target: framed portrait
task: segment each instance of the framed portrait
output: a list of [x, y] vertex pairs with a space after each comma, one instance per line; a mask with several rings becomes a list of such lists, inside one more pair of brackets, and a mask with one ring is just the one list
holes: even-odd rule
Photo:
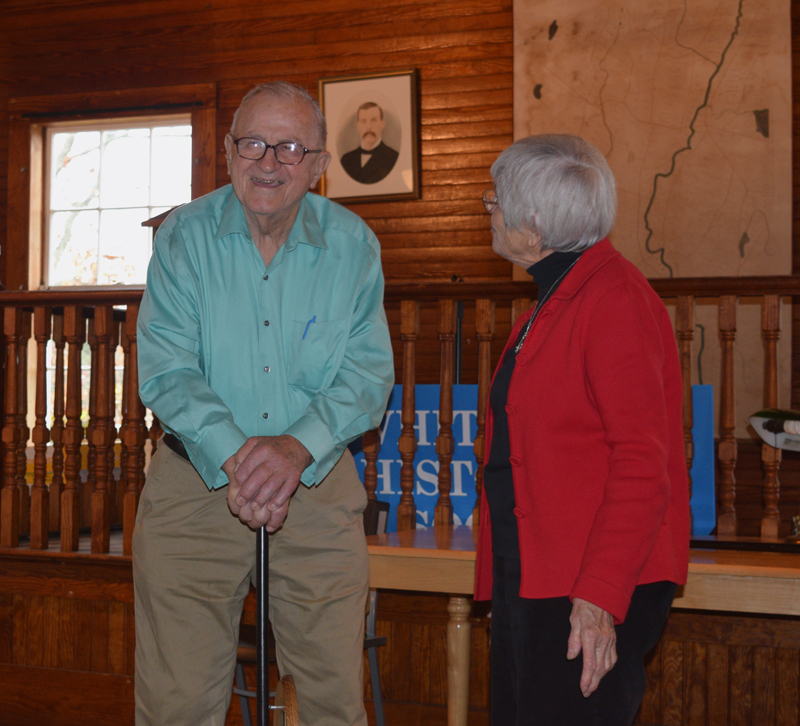
[[418, 126], [416, 92], [416, 71], [410, 70], [372, 75], [326, 78], [319, 80], [319, 101], [328, 126], [328, 147], [333, 158], [322, 180], [323, 196], [342, 202], [382, 201], [419, 198]]

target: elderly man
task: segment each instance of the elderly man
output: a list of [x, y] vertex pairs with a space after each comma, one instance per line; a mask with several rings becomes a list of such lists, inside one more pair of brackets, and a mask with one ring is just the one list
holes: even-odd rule
[[358, 216], [308, 191], [315, 186], [328, 165], [325, 121], [316, 103], [303, 89], [277, 81], [256, 87], [243, 98], [224, 143], [231, 184], [178, 209], [159, 229], [139, 319], [140, 397], [161, 421], [166, 434], [150, 465], [134, 533], [134, 574], [136, 619], [136, 723], [168, 726], [223, 725], [230, 699], [242, 602], [249, 589], [255, 564], [255, 529], [264, 525], [270, 533], [270, 616], [275, 634], [279, 669], [294, 676], [304, 726], [365, 726], [361, 672], [368, 561], [361, 519], [367, 499], [346, 444], [381, 421], [393, 379], [392, 351], [383, 307], [383, 283], [378, 240]]
[[382, 139], [382, 133], [385, 126], [385, 122], [382, 108], [374, 102], [366, 102], [359, 107], [357, 113], [357, 128], [361, 142], [358, 148], [344, 154], [340, 160], [343, 168], [354, 180], [364, 184], [372, 184], [383, 180], [393, 169], [398, 158], [398, 152], [384, 143]]

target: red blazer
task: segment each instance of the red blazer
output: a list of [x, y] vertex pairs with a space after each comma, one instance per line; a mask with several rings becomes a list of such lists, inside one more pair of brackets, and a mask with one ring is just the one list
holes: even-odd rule
[[[610, 612], [617, 623], [624, 621], [635, 585], [665, 580], [686, 583], [690, 529], [688, 490], [682, 423], [682, 380], [673, 328], [664, 304], [641, 273], [606, 241], [602, 240], [584, 253], [538, 315], [518, 355], [507, 402], [512, 472], [521, 558], [521, 596], [527, 598], [580, 597]], [[491, 599], [492, 577], [491, 523], [485, 492], [481, 502], [475, 598]], [[485, 461], [489, 458], [494, 418], [489, 406]], [[531, 310], [516, 321], [506, 351], [530, 316]]]

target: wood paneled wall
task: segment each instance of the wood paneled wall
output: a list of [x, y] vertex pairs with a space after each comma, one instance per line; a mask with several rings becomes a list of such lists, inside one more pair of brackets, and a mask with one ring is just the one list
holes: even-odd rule
[[648, 657], [646, 669], [648, 687], [636, 721], [637, 726], [789, 726], [797, 726], [800, 715], [800, 662], [798, 658], [800, 624], [796, 618], [733, 617], [688, 611], [672, 611], [659, 643]]
[[0, 9], [0, 280], [5, 284], [7, 256], [27, 256], [25, 249], [5, 249], [7, 222], [8, 98], [13, 97], [216, 82], [218, 91], [216, 185], [227, 184], [222, 142], [241, 97], [254, 83], [279, 77], [305, 86], [316, 96], [318, 78], [416, 68], [419, 74], [422, 199], [411, 202], [363, 203], [351, 207], [369, 222], [381, 240], [387, 279], [402, 281], [466, 279], [476, 281], [510, 279], [510, 264], [492, 253], [488, 221], [479, 198], [490, 183], [489, 165], [512, 140], [512, 0], [388, 0], [377, 5], [371, 0], [313, 0], [295, 3], [270, 3], [257, 0], [100, 2], [93, 0], [6, 0]]
[[[121, 557], [34, 556], [8, 552], [0, 554], [0, 707], [0, 723], [10, 726], [131, 726], [133, 722], [133, 627], [130, 559]], [[647, 691], [635, 724], [642, 726], [797, 726], [800, 721], [800, 618], [738, 615], [676, 610], [671, 614], [659, 644], [647, 659]], [[447, 596], [381, 591], [378, 610], [378, 634], [387, 636], [388, 644], [379, 650], [382, 685], [393, 714], [404, 714], [392, 724], [409, 723], [420, 708], [442, 707], [446, 700], [445, 646], [447, 615]], [[470, 723], [485, 723], [489, 702], [488, 657], [491, 620], [484, 604], [476, 604], [471, 620]], [[227, 724], [241, 724], [237, 700], [233, 701]], [[428, 722], [445, 723], [443, 710], [437, 720]]]
[[74, 555], [31, 557], [29, 553], [7, 552], [0, 556], [0, 684], [0, 724], [15, 724], [79, 726], [86, 724], [128, 725], [132, 723], [134, 654], [133, 592], [129, 559], [110, 557], [86, 558]]

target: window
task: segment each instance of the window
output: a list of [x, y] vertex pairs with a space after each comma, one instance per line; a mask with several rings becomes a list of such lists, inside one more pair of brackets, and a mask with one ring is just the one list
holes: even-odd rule
[[[107, 284], [118, 281], [118, 268], [146, 268], [146, 261], [128, 261], [128, 247], [143, 249], [149, 260], [153, 229], [141, 227], [141, 222], [184, 201], [210, 192], [216, 187], [217, 153], [215, 146], [217, 90], [214, 83], [171, 86], [8, 98], [8, 222], [6, 238], [0, 250], [0, 282], [7, 290], [36, 290], [47, 286], [72, 285], [72, 290], [63, 290], [64, 295], [74, 294], [75, 284]], [[108, 200], [104, 196], [108, 171], [102, 160], [116, 154], [129, 161], [133, 155], [126, 143], [140, 149], [143, 144], [140, 134], [148, 136], [149, 152], [142, 152], [150, 165], [147, 174], [148, 198], [141, 194], [135, 201], [120, 193]], [[100, 265], [95, 261], [94, 281], [82, 272], [70, 275], [59, 272], [60, 256], [50, 274], [49, 250], [74, 243], [76, 229], [84, 223], [77, 213], [86, 211], [95, 216], [85, 226], [93, 230], [95, 258], [99, 251]], [[51, 173], [48, 153], [62, 143], [54, 158], [70, 168], [73, 157], [80, 156], [74, 170], [93, 155], [100, 165], [91, 187], [82, 187], [69, 175]], [[28, 345], [27, 423], [33, 430], [36, 381], [36, 345]], [[117, 172], [123, 182], [138, 191], [138, 172], [127, 168]], [[171, 176], [177, 165], [171, 153], [182, 148], [189, 148], [187, 163], [181, 162], [178, 177]], [[136, 208], [134, 224], [126, 225], [120, 219]], [[121, 228], [134, 237], [115, 238], [114, 230]], [[76, 138], [60, 141], [52, 137], [62, 133]], [[120, 130], [126, 130], [131, 142], [120, 141]], [[80, 136], [84, 131], [96, 133], [95, 141]], [[89, 395], [84, 382], [83, 399], [85, 409]], [[109, 132], [108, 144], [102, 138], [103, 129]], [[56, 291], [54, 299], [59, 299], [63, 291]], [[190, 178], [191, 194], [185, 189]], [[52, 211], [49, 200], [54, 189]]]
[[192, 128], [190, 115], [168, 119], [48, 125], [45, 129], [46, 168], [45, 219], [46, 258], [44, 262], [45, 282], [47, 287], [127, 284], [144, 284], [152, 247], [151, 230], [141, 226], [141, 222], [191, 199], [192, 149]]
[[[130, 125], [130, 119], [149, 120], [159, 126], [174, 124], [191, 126], [191, 159], [188, 173], [191, 177], [191, 197], [195, 198], [215, 189], [217, 169], [216, 126], [217, 89], [215, 84], [185, 85], [72, 93], [8, 98], [8, 204], [9, 216], [5, 243], [0, 251], [0, 282], [9, 290], [39, 289], [56, 283], [49, 280], [49, 233], [46, 229], [49, 217], [46, 131], [51, 128], [64, 131], [112, 126], [106, 120], [111, 119], [122, 128]], [[146, 239], [151, 240], [152, 229]]]

